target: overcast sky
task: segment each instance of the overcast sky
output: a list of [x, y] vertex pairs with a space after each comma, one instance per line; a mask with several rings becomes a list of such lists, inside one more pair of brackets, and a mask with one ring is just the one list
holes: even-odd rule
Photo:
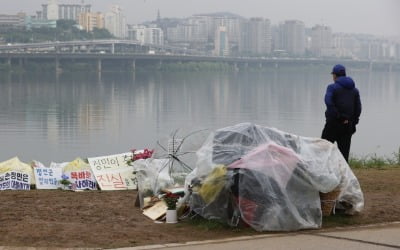
[[[121, 6], [129, 24], [133, 24], [156, 19], [157, 12], [159, 9], [162, 17], [187, 17], [195, 14], [228, 11], [246, 17], [262, 17], [270, 19], [273, 25], [282, 21], [290, 19], [295, 19], [303, 21], [307, 27], [311, 27], [316, 24], [324, 24], [329, 26], [336, 32], [364, 33], [387, 36], [395, 36], [400, 37], [400, 0], [280, 0], [85, 0], [85, 3], [92, 4], [92, 11], [99, 11], [104, 12], [108, 10], [112, 4], [117, 4]], [[23, 11], [33, 15], [36, 10], [41, 10], [41, 3], [47, 3], [47, 0], [0, 0], [0, 14], [8, 14]], [[58, 0], [59, 3], [80, 3], [82, 0]]]

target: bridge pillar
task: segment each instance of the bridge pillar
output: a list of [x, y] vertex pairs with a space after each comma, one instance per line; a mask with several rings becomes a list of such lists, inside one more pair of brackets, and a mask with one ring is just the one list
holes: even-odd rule
[[111, 45], [111, 53], [114, 54], [115, 52], [115, 45], [113, 42]]
[[11, 57], [7, 57], [6, 61], [7, 65], [11, 66]]

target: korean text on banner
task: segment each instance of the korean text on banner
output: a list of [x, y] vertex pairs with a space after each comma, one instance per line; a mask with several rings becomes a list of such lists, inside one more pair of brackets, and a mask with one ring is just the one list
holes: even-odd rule
[[56, 189], [60, 187], [59, 180], [63, 179], [62, 178], [62, 168], [54, 168], [40, 167], [36, 167], [34, 168], [34, 172], [36, 183], [36, 188], [39, 189]]
[[0, 175], [0, 190], [30, 190], [30, 175], [23, 173], [15, 171], [9, 171], [5, 173]]
[[72, 185], [72, 190], [97, 190], [97, 186], [96, 181], [92, 173], [91, 168], [86, 162], [79, 158], [78, 158], [73, 161], [69, 163], [65, 166], [63, 170], [63, 174], [71, 181]]
[[133, 167], [128, 164], [128, 160], [132, 159], [133, 153], [128, 151], [127, 153], [117, 154], [113, 155], [88, 158], [88, 161], [95, 176], [100, 189], [105, 190], [114, 190], [137, 189], [137, 182]]

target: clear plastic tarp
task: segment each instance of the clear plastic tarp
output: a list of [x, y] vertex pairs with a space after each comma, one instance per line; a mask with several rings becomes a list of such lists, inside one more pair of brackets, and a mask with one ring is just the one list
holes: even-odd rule
[[337, 146], [323, 139], [302, 137], [274, 129], [248, 123], [243, 123], [237, 125], [220, 129], [212, 133], [197, 152], [198, 161], [195, 168], [186, 178], [186, 186], [191, 188], [192, 193], [190, 201], [190, 206], [193, 211], [207, 219], [219, 219], [227, 222], [231, 225], [242, 223], [249, 225], [257, 231], [286, 231], [320, 227], [322, 223], [321, 203], [319, 193], [327, 193], [340, 188], [337, 205], [343, 209], [346, 214], [360, 213], [364, 206], [364, 198], [358, 181], [338, 149]]

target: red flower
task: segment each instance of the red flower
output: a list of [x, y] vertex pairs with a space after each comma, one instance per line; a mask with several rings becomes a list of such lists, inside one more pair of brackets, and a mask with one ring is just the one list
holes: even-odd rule
[[176, 204], [178, 200], [180, 197], [179, 195], [169, 192], [168, 192], [164, 195], [163, 199], [167, 206], [168, 210], [172, 210], [176, 209]]
[[145, 149], [144, 148], [143, 153], [135, 153], [136, 151], [136, 149], [132, 149], [131, 152], [133, 153], [132, 160], [133, 161], [140, 159], [144, 159], [151, 158], [153, 153], [154, 153], [154, 150]]

